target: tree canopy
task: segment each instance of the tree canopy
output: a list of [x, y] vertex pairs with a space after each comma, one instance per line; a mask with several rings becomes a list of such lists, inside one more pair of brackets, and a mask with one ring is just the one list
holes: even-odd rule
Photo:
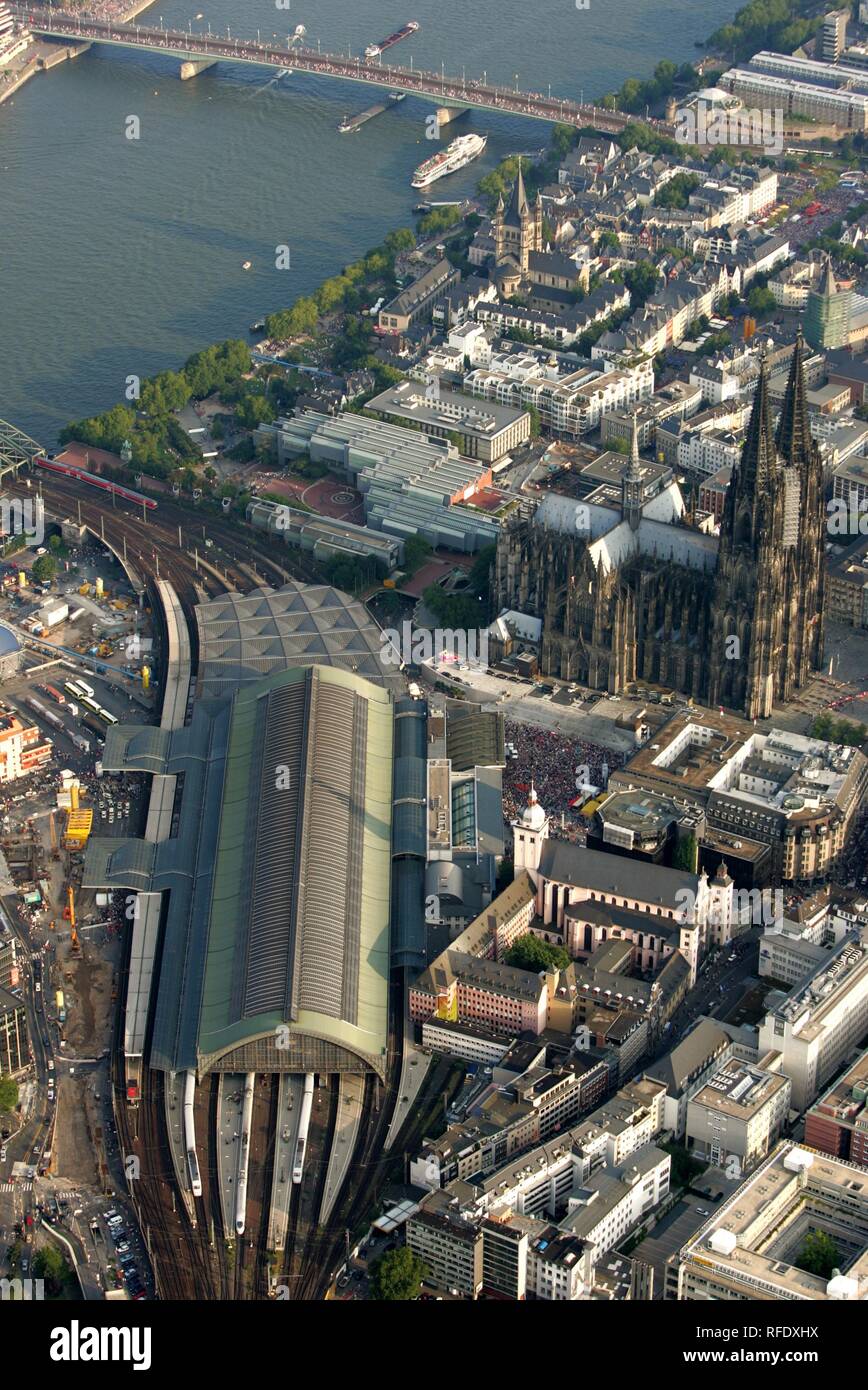
[[0, 1112], [6, 1113], [14, 1110], [18, 1103], [19, 1092], [17, 1084], [13, 1078], [6, 1076], [0, 1078]]
[[54, 1244], [46, 1244], [39, 1249], [33, 1260], [33, 1270], [36, 1277], [44, 1279], [46, 1283], [48, 1293], [53, 1296], [59, 1295], [70, 1274], [69, 1267], [61, 1251]]
[[802, 1245], [796, 1262], [797, 1267], [822, 1279], [828, 1280], [841, 1263], [841, 1255], [834, 1239], [824, 1231], [818, 1229], [809, 1232]]
[[31, 573], [34, 580], [39, 583], [45, 583], [50, 581], [55, 577], [57, 570], [57, 561], [53, 555], [47, 554], [35, 559], [31, 568]]
[[386, 1253], [372, 1263], [370, 1285], [372, 1297], [379, 1301], [408, 1301], [418, 1297], [422, 1281], [430, 1272], [427, 1265], [406, 1246]]
[[532, 933], [527, 933], [516, 940], [505, 956], [506, 963], [517, 968], [535, 972], [553, 968], [564, 969], [570, 964], [570, 956], [565, 949], [543, 941]]

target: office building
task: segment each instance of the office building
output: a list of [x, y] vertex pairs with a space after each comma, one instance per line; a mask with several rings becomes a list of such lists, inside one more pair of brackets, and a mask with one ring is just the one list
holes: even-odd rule
[[610, 791], [646, 790], [685, 802], [704, 813], [706, 824], [699, 839], [732, 865], [762, 859], [766, 847], [770, 858], [762, 875], [751, 881], [821, 882], [831, 877], [868, 792], [868, 762], [860, 750], [776, 728], [761, 734], [753, 724], [726, 714], [690, 711], [677, 714], [623, 768], [613, 771], [609, 780]]
[[745, 1173], [767, 1155], [780, 1136], [788, 1116], [791, 1087], [789, 1079], [773, 1070], [775, 1058], [766, 1058], [756, 1065], [731, 1057], [720, 1065], [688, 1101], [685, 1132], [687, 1145], [697, 1156], [714, 1166]]
[[[863, 1297], [868, 1270], [868, 1190], [861, 1167], [804, 1150], [791, 1143], [782, 1143], [753, 1171], [670, 1260], [677, 1273], [677, 1297], [683, 1301], [753, 1301], [856, 1300]], [[828, 1278], [806, 1272], [798, 1263], [806, 1236], [812, 1230], [822, 1231], [838, 1244], [841, 1251], [841, 1269]]]
[[530, 417], [526, 411], [488, 401], [482, 407], [476, 398], [446, 388], [436, 383], [428, 389], [411, 380], [403, 380], [367, 402], [366, 410], [400, 426], [410, 426], [428, 438], [456, 441], [461, 454], [489, 466], [530, 438]]
[[852, 294], [850, 290], [839, 289], [832, 269], [831, 260], [827, 255], [825, 266], [817, 288], [811, 288], [808, 294], [804, 324], [805, 336], [808, 343], [816, 349], [833, 349], [846, 346], [849, 341]]
[[806, 1109], [855, 1047], [863, 1042], [868, 1029], [868, 948], [849, 936], [777, 1005], [766, 1014], [759, 1026], [758, 1047], [760, 1055], [775, 1051], [781, 1054], [780, 1070], [792, 1081], [792, 1107], [801, 1111]]
[[850, 1067], [814, 1103], [805, 1115], [805, 1144], [837, 1158], [868, 1167], [868, 1068], [868, 1051], [864, 1051]]
[[4, 988], [0, 988], [0, 1076], [17, 1076], [30, 1065], [30, 1045], [25, 1005]]
[[[797, 80], [789, 73], [763, 71], [755, 69], [756, 57], [749, 66], [735, 67], [722, 74], [719, 80], [719, 87], [741, 99], [746, 107], [783, 111], [784, 118], [801, 116], [846, 130], [863, 131], [868, 127], [868, 96], [863, 92], [846, 88], [839, 89], [810, 80], [811, 72], [801, 68], [802, 80]], [[831, 70], [844, 72], [843, 67]]]

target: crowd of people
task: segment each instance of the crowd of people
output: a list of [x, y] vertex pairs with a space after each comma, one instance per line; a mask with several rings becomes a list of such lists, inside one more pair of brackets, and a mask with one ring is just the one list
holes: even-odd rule
[[[554, 731], [526, 724], [507, 721], [505, 727], [505, 742], [514, 748], [517, 756], [508, 759], [503, 778], [503, 806], [505, 821], [510, 822], [519, 817], [527, 804], [529, 789], [533, 783], [540, 804], [552, 818], [551, 833], [560, 837], [583, 841], [586, 823], [581, 814], [581, 805], [588, 800], [588, 793], [580, 789], [589, 785], [605, 787], [610, 772], [623, 764], [623, 755], [585, 740], [565, 737]], [[578, 798], [578, 806], [569, 805]]]

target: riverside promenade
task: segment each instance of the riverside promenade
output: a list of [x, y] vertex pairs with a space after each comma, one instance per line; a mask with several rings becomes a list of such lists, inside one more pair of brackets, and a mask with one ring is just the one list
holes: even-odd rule
[[[48, 71], [62, 63], [78, 57], [91, 46], [88, 42], [54, 41], [35, 36], [26, 49], [0, 71], [0, 105], [10, 101], [27, 82], [39, 73]], [[145, 10], [156, 4], [156, 0], [121, 0], [116, 4], [104, 5], [104, 16], [125, 23], [134, 19]]]

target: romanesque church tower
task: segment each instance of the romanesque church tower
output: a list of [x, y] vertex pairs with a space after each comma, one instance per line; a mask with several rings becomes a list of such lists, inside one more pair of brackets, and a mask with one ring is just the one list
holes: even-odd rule
[[493, 219], [493, 231], [495, 243], [495, 262], [496, 268], [514, 263], [524, 277], [528, 272], [530, 253], [543, 250], [543, 212], [541, 199], [538, 193], [533, 210], [528, 203], [520, 164], [508, 206], [504, 206], [502, 195], [499, 199]]

